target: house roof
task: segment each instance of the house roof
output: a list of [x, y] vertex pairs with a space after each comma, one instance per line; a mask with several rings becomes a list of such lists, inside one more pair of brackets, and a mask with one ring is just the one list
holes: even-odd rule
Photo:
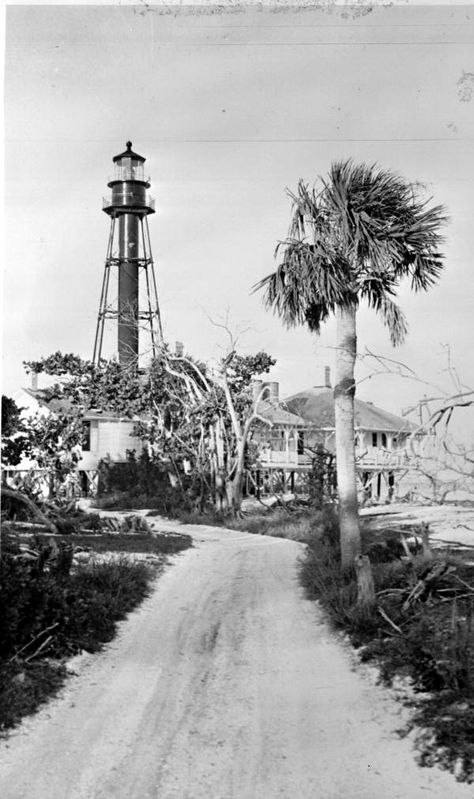
[[[23, 388], [22, 390], [28, 395], [37, 401], [39, 405], [55, 413], [65, 413], [72, 412], [74, 407], [72, 402], [66, 398], [49, 398], [47, 390], [41, 389]], [[85, 421], [101, 420], [104, 421], [134, 421], [133, 419], [119, 414], [108, 411], [103, 411], [96, 409], [87, 409], [82, 415]]]
[[46, 390], [42, 389], [23, 388], [22, 390], [29, 396], [38, 402], [39, 405], [55, 413], [65, 413], [71, 410], [71, 402], [67, 399], [53, 398], [49, 398]]
[[[318, 428], [335, 428], [334, 394], [331, 388], [311, 388], [291, 396], [281, 403], [292, 413], [300, 415], [307, 423], [311, 423]], [[416, 431], [416, 426], [408, 420], [386, 411], [368, 402], [354, 398], [354, 420], [356, 429], [398, 433], [403, 432], [410, 433]]]
[[258, 413], [274, 425], [308, 426], [305, 419], [293, 412], [285, 408], [280, 404], [275, 404], [268, 401], [263, 401], [258, 404], [257, 409]]

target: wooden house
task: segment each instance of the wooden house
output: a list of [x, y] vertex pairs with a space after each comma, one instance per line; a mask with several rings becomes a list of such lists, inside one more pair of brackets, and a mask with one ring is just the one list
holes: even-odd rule
[[[284, 487], [303, 486], [318, 448], [322, 447], [328, 453], [335, 454], [335, 414], [333, 390], [330, 385], [329, 369], [326, 369], [325, 384], [308, 389], [281, 400], [278, 395], [278, 384], [268, 383], [270, 397], [262, 408], [262, 416], [267, 416], [271, 424], [262, 424], [259, 429], [261, 470], [272, 483], [276, 482]], [[403, 480], [409, 471], [413, 459], [421, 452], [424, 436], [418, 433], [415, 425], [408, 420], [386, 411], [371, 403], [355, 398], [354, 403], [356, 459], [361, 500], [389, 500], [403, 492]]]

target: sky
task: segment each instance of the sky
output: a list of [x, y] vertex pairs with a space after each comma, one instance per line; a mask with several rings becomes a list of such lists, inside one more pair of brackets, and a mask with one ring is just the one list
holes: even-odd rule
[[[60, 350], [91, 358], [109, 228], [102, 204], [113, 169], [112, 158], [132, 139], [134, 150], [144, 156], [157, 211], [149, 220], [165, 339], [184, 342], [187, 352], [202, 359], [217, 357], [227, 348], [226, 334], [214, 323], [227, 319], [232, 332], [241, 332], [238, 349], [249, 354], [264, 349], [278, 360], [269, 378], [280, 382], [282, 397], [321, 383], [325, 365], [334, 366], [335, 324], [329, 321], [318, 338], [303, 328], [288, 330], [263, 306], [261, 294], [251, 294], [253, 284], [275, 269], [274, 246], [286, 236], [292, 206], [285, 190], [295, 189], [300, 178], [312, 184], [328, 172], [332, 160], [347, 159], [379, 164], [425, 186], [426, 195], [446, 206], [451, 221], [446, 229], [445, 269], [438, 286], [425, 295], [412, 294], [407, 284], [398, 297], [410, 323], [406, 344], [393, 350], [380, 319], [362, 306], [358, 321], [358, 396], [397, 414], [423, 397], [456, 390], [453, 373], [465, 387], [474, 387], [473, 333], [474, 171], [474, 5], [336, 5], [329, 2], [310, 8], [285, 4], [217, 7], [211, 4], [191, 8], [142, 2], [136, 5], [10, 4], [5, 8], [5, 174], [2, 392], [11, 396], [28, 382], [21, 363]], [[474, 420], [467, 410], [456, 423], [474, 439]], [[384, 358], [404, 364], [402, 377], [397, 366]]]

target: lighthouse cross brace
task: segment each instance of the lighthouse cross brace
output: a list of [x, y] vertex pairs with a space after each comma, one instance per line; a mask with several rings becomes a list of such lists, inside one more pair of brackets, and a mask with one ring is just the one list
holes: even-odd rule
[[[114, 158], [115, 174], [108, 184], [112, 191], [112, 198], [104, 200], [103, 210], [111, 217], [109, 236], [100, 299], [93, 354], [93, 363], [98, 364], [102, 357], [106, 320], [116, 320], [119, 363], [125, 367], [138, 363], [140, 326], [149, 336], [153, 358], [163, 342], [163, 335], [149, 229], [147, 217], [154, 212], [154, 201], [145, 194], [150, 185], [143, 173], [144, 158], [133, 152], [131, 142], [127, 142], [127, 150]], [[109, 298], [111, 271], [117, 269], [118, 299], [110, 303]], [[144, 275], [146, 296], [145, 308], [140, 308], [139, 295], [140, 273]]]

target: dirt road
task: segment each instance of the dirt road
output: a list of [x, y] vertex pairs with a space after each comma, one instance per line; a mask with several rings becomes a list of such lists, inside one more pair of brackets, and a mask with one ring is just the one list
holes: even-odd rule
[[400, 708], [362, 672], [353, 672], [349, 651], [329, 634], [314, 605], [303, 599], [297, 582], [296, 563], [302, 547], [292, 542], [208, 528], [189, 528], [196, 540], [196, 548], [177, 556], [152, 595], [123, 625], [119, 636], [102, 654], [89, 657], [77, 677], [73, 677], [61, 695], [0, 746], [0, 796], [4, 799], [246, 799], [415, 799], [429, 796], [438, 799], [472, 797], [472, 786], [458, 785], [449, 774], [416, 766], [410, 740], [400, 740], [393, 731], [401, 725]]

